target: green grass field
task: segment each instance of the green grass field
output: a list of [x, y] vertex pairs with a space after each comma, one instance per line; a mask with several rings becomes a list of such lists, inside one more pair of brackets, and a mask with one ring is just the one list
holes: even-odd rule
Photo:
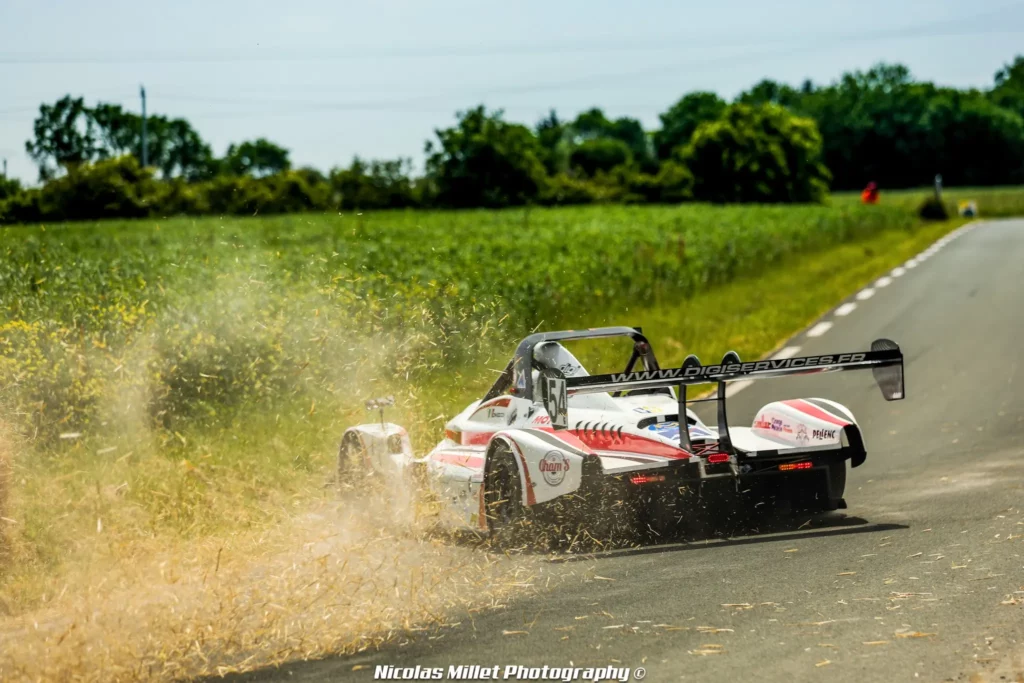
[[[665, 363], [678, 363], [688, 352], [712, 359], [733, 348], [745, 357], [760, 357], [844, 297], [955, 227], [960, 221], [921, 224], [912, 209], [919, 195], [884, 193], [882, 206], [865, 207], [843, 195], [825, 207], [591, 207], [574, 209], [309, 215], [238, 219], [194, 219], [16, 227], [0, 231], [0, 250], [7, 265], [0, 273], [0, 458], [9, 453], [12, 476], [1, 541], [0, 614], [53, 607], [108, 567], [189, 545], [230, 548], [237, 533], [257, 533], [333, 496], [329, 484], [338, 438], [345, 427], [364, 419], [363, 400], [392, 392], [400, 402], [390, 417], [409, 426], [420, 449], [436, 440], [445, 418], [486, 389], [520, 337], [534, 329], [642, 323]], [[1001, 207], [1014, 207], [1013, 190], [997, 191]]]

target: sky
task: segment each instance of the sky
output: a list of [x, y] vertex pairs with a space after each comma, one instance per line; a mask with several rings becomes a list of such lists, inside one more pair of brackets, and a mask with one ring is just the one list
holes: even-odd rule
[[469, 0], [185, 0], [161, 3], [117, 0], [0, 0], [0, 158], [7, 158], [9, 176], [35, 183], [38, 170], [24, 151], [39, 104], [70, 94], [140, 110], [139, 86], [146, 85], [149, 112], [188, 119], [219, 155], [232, 143], [264, 136], [290, 149], [293, 165], [326, 169], [349, 164], [354, 154], [366, 158], [409, 158], [421, 165], [425, 143], [437, 128], [453, 125], [456, 112], [479, 104], [504, 109], [507, 119], [532, 125], [553, 108], [565, 119], [596, 105], [613, 117], [634, 116], [649, 129], [658, 128], [658, 115], [690, 90], [713, 90], [728, 99], [765, 77], [796, 85], [807, 79], [827, 84], [845, 71], [867, 68], [880, 61], [905, 63], [917, 78], [955, 87], [990, 87], [995, 72], [1024, 50], [1024, 2], [1007, 0], [715, 0], [520, 0], [502, 2]]

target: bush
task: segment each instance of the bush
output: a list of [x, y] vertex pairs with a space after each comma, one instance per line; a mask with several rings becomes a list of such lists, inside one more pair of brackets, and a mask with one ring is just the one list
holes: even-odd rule
[[208, 214], [235, 215], [273, 214], [333, 209], [330, 185], [305, 171], [288, 171], [261, 178], [242, 176], [220, 176], [208, 181], [191, 183], [179, 178], [166, 181], [154, 181], [151, 169], [141, 169], [131, 156], [72, 167], [66, 176], [47, 183], [42, 189], [22, 191], [0, 205], [0, 221], [7, 223], [25, 223], [52, 220], [74, 220]]
[[66, 175], [50, 181], [40, 189], [23, 191], [7, 200], [0, 211], [0, 221], [11, 223], [37, 222], [47, 220], [85, 220], [105, 218], [136, 218], [149, 216], [158, 203], [163, 187], [153, 177], [153, 169], [141, 168], [133, 156], [126, 156], [94, 163], [69, 166]]
[[822, 202], [827, 195], [830, 173], [821, 161], [822, 139], [813, 120], [794, 116], [782, 107], [772, 104], [757, 106], [734, 104], [728, 108], [720, 119], [700, 124], [688, 145], [682, 150], [681, 159], [695, 175], [694, 196], [699, 200], [721, 203], [736, 202], [774, 203], [781, 202]]
[[23, 190], [4, 201], [0, 201], [0, 224], [31, 223], [41, 222], [44, 218], [42, 207], [40, 206], [41, 194], [40, 190]]
[[181, 179], [174, 179], [160, 184], [160, 192], [154, 202], [153, 213], [162, 216], [189, 215], [197, 216], [212, 213], [206, 190], [208, 183], [199, 184], [186, 182]]
[[420, 202], [412, 177], [410, 160], [375, 161], [365, 162], [357, 157], [347, 169], [337, 168], [331, 171], [330, 180], [331, 188], [334, 194], [333, 203], [346, 210], [401, 208], [417, 206]]
[[541, 159], [545, 154], [532, 131], [524, 126], [503, 121], [502, 112], [488, 113], [482, 105], [469, 111], [460, 113], [458, 124], [452, 128], [437, 130], [438, 143], [427, 142], [427, 175], [432, 187], [435, 201], [442, 206], [457, 208], [481, 207], [498, 208], [531, 203], [541, 197], [548, 177]]
[[22, 190], [20, 182], [16, 179], [10, 178], [0, 175], [0, 202], [14, 196]]
[[20, 210], [34, 216], [36, 220], [84, 220], [106, 218], [135, 218], [148, 216], [160, 189], [159, 183], [153, 179], [153, 169], [142, 168], [133, 156], [125, 156], [89, 164], [69, 165], [67, 174], [49, 182], [25, 202], [14, 201], [14, 214]]
[[946, 220], [950, 217], [947, 208], [943, 202], [936, 197], [932, 196], [923, 201], [918, 211], [919, 216], [924, 220]]
[[676, 162], [666, 162], [661, 167], [656, 176], [643, 172], [635, 165], [620, 166], [607, 173], [599, 173], [595, 182], [602, 186], [607, 197], [614, 201], [625, 203], [678, 203], [692, 198], [693, 176], [686, 167]]
[[264, 213], [288, 213], [329, 209], [331, 192], [329, 186], [325, 183], [311, 184], [300, 174], [293, 171], [289, 171], [271, 176], [263, 180], [268, 188], [271, 199], [259, 209]]
[[607, 191], [592, 181], [563, 174], [558, 174], [551, 177], [540, 198], [541, 203], [547, 205], [578, 205], [595, 203], [607, 200]]
[[656, 201], [663, 203], [676, 203], [692, 199], [695, 179], [693, 174], [685, 165], [672, 161], [663, 163], [655, 179], [655, 184], [657, 188], [657, 196]]
[[569, 157], [569, 166], [589, 177], [593, 176], [600, 172], [607, 172], [617, 167], [630, 164], [634, 157], [624, 141], [608, 138], [597, 138], [585, 141], [572, 151]]

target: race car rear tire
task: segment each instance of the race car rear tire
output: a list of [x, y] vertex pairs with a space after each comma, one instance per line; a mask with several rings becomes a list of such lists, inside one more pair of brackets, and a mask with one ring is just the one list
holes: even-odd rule
[[521, 547], [527, 538], [528, 511], [522, 502], [522, 485], [519, 470], [511, 451], [506, 445], [500, 444], [494, 446], [488, 458], [488, 466], [485, 475], [484, 500], [487, 520], [493, 542], [500, 547], [507, 548]]
[[834, 500], [838, 500], [844, 497], [847, 475], [847, 468], [846, 461], [838, 461], [829, 465], [829, 476], [831, 496]]
[[844, 497], [847, 475], [847, 466], [846, 461], [840, 460], [830, 464], [828, 468], [828, 480], [829, 484], [828, 489], [827, 510], [834, 510], [838, 508], [845, 507]]
[[825, 471], [820, 476], [818, 486], [809, 490], [797, 490], [792, 497], [792, 509], [805, 512], [825, 512], [832, 511], [845, 506], [843, 499], [845, 490], [847, 471], [846, 461], [838, 460], [828, 464]]

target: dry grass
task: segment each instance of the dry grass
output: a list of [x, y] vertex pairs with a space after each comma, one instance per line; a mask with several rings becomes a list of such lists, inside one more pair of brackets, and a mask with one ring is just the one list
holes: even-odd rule
[[13, 450], [6, 426], [0, 421], [0, 571], [4, 570], [10, 559], [10, 542], [8, 537], [7, 528], [13, 523], [8, 514], [11, 484], [11, 460]]
[[484, 552], [432, 536], [425, 520], [408, 509], [399, 519], [382, 510], [381, 495], [328, 502], [274, 530], [188, 544], [143, 556], [137, 550], [130, 563], [113, 551], [110, 565], [91, 567], [87, 586], [64, 590], [43, 609], [5, 620], [0, 627], [0, 680], [168, 680], [251, 669], [290, 660], [351, 653], [401, 640], [415, 631], [469, 619], [480, 609], [499, 606], [509, 593], [552, 583], [556, 569], [528, 555], [508, 556]]

